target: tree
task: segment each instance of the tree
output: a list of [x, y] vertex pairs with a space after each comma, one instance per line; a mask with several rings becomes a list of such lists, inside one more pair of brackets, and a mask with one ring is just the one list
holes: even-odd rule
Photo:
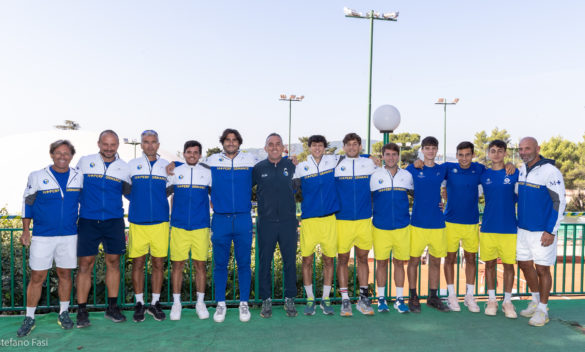
[[213, 147], [215, 148], [208, 148], [206, 152], [206, 157], [208, 157], [214, 154], [219, 153], [221, 152], [221, 148], [217, 147]]
[[[476, 160], [481, 163], [487, 164], [487, 148], [490, 142], [496, 140], [502, 140], [509, 146], [511, 139], [510, 135], [505, 128], [501, 130], [497, 127], [491, 131], [491, 134], [489, 137], [485, 131], [476, 132], [474, 142]], [[515, 150], [510, 151], [515, 153]], [[509, 157], [505, 160], [508, 161]]]
[[[420, 147], [419, 143], [420, 143], [420, 134], [404, 132], [397, 134], [390, 134], [389, 139], [390, 141], [399, 145], [401, 152], [401, 166], [407, 165], [414, 162], [417, 158]], [[381, 150], [383, 146], [383, 142], [381, 141], [376, 143], [372, 147], [372, 154], [377, 156], [381, 158], [382, 156]]]
[[[567, 188], [571, 189], [575, 187], [575, 181], [579, 180], [579, 184], [582, 184], [582, 177], [585, 172], [584, 168], [578, 168], [579, 164], [583, 159], [582, 154], [579, 154], [579, 146], [573, 142], [565, 139], [561, 136], [556, 136], [547, 141], [543, 142], [540, 146], [541, 148], [540, 152], [543, 157], [555, 160], [557, 166], [563, 175], [566, 187]], [[581, 164], [581, 166], [585, 166], [585, 164]]]

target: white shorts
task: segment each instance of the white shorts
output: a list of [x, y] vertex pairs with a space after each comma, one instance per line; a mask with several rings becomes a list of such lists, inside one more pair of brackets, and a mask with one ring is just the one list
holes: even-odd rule
[[554, 242], [547, 247], [543, 247], [541, 244], [542, 231], [533, 232], [518, 228], [516, 257], [518, 261], [532, 261], [536, 264], [544, 266], [552, 266], [556, 263], [557, 247], [557, 236], [555, 236]]
[[30, 250], [30, 254], [29, 265], [32, 270], [38, 271], [51, 269], [53, 265], [53, 260], [55, 261], [56, 267], [66, 269], [75, 269], [77, 266], [77, 235], [71, 235], [67, 236], [32, 236]]

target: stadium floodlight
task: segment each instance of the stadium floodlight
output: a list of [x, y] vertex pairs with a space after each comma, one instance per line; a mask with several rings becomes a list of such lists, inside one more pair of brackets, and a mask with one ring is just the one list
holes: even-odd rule
[[291, 95], [287, 96], [286, 94], [280, 94], [280, 101], [288, 101], [289, 103], [289, 123], [288, 144], [288, 155], [290, 155], [291, 150], [291, 132], [292, 112], [292, 102], [300, 102], [304, 99], [304, 95], [299, 96], [295, 95]]
[[439, 98], [435, 104], [438, 105], [443, 105], [444, 109], [444, 129], [443, 150], [443, 162], [446, 162], [446, 133], [447, 105], [455, 105], [459, 102], [459, 98], [455, 98], [452, 102], [446, 102], [448, 101], [444, 98]]

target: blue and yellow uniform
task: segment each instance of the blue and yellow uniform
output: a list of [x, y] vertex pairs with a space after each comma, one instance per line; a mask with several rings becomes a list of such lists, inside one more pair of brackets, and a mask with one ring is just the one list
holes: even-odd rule
[[249, 153], [240, 152], [232, 159], [222, 152], [210, 156], [204, 163], [210, 167], [213, 185], [211, 192], [211, 202], [213, 206], [213, 213], [211, 228], [214, 263], [215, 301], [225, 301], [225, 295], [228, 271], [228, 265], [232, 241], [234, 245], [234, 252], [237, 263], [240, 295], [240, 301], [248, 302], [250, 293], [251, 271], [252, 222], [251, 213], [252, 171], [254, 166], [258, 161], [257, 157]]
[[417, 169], [413, 165], [409, 165], [406, 169], [412, 175], [414, 187], [414, 200], [411, 219], [411, 248], [410, 253], [411, 257], [420, 257], [428, 245], [430, 255], [438, 258], [445, 257], [447, 253], [447, 249], [444, 214], [439, 207], [441, 200], [441, 185], [445, 177], [447, 169], [444, 164], [435, 164], [433, 167], [423, 166], [423, 169]]
[[376, 166], [371, 159], [362, 157], [352, 158], [342, 156], [339, 161], [335, 169], [335, 180], [338, 197], [340, 205], [340, 209], [336, 216], [338, 244], [338, 253], [348, 253], [354, 245], [363, 250], [370, 250], [372, 247], [372, 233], [371, 228], [372, 206], [371, 194], [369, 189], [370, 175], [376, 170]]
[[374, 255], [377, 260], [384, 260], [389, 259], [391, 250], [395, 259], [400, 260], [408, 260], [410, 257], [410, 219], [408, 194], [413, 192], [414, 187], [412, 175], [407, 171], [399, 168], [394, 176], [385, 168], [377, 170], [371, 177], [370, 184], [373, 200], [373, 235]]
[[518, 169], [513, 175], [507, 175], [505, 169], [496, 170], [490, 169], [486, 169], [481, 177], [481, 184], [485, 198], [485, 207], [481, 225], [480, 240], [480, 259], [485, 262], [501, 258], [503, 263], [508, 264], [515, 264], [516, 260], [516, 250], [517, 228], [516, 207], [517, 197], [515, 193], [515, 187], [518, 180], [519, 173]]
[[461, 242], [463, 249], [470, 253], [477, 253], [479, 246], [479, 210], [478, 208], [480, 179], [485, 169], [484, 165], [474, 162], [472, 162], [468, 168], [464, 169], [457, 163], [452, 163], [448, 162], [444, 164], [447, 170], [446, 176], [447, 202], [445, 212], [447, 243], [447, 251], [452, 253], [457, 251]]
[[337, 235], [335, 214], [340, 210], [340, 206], [335, 183], [335, 169], [339, 157], [335, 155], [323, 155], [318, 164], [310, 154], [306, 161], [299, 163], [296, 168], [294, 179], [298, 180], [299, 185], [302, 190], [303, 200], [301, 204], [302, 216], [300, 242], [302, 256], [306, 257], [314, 253], [315, 248], [318, 243], [324, 255], [330, 257], [335, 257], [337, 253]]
[[171, 220], [171, 229], [170, 252], [172, 261], [183, 261], [188, 259], [190, 250], [192, 259], [200, 261], [206, 261], [210, 242], [209, 236], [210, 216], [209, 194], [212, 183], [211, 172], [208, 166], [199, 163], [195, 165], [183, 164], [175, 168], [173, 176], [169, 177], [173, 193]]
[[128, 163], [130, 171], [131, 188], [128, 220], [130, 225], [128, 244], [130, 258], [135, 258], [143, 256], [149, 252], [154, 257], [166, 257], [168, 253], [169, 227], [169, 204], [167, 199], [170, 185], [167, 178], [166, 167], [169, 161], [159, 158], [151, 162], [144, 153], [143, 156], [132, 160]]

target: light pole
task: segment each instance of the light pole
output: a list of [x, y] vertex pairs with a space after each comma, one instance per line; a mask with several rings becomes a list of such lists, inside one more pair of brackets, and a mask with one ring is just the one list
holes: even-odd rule
[[382, 105], [375, 110], [373, 119], [374, 125], [383, 135], [383, 145], [389, 143], [389, 134], [394, 132], [395, 129], [399, 126], [401, 119], [400, 114], [397, 108], [391, 105]]
[[288, 96], [285, 94], [281, 94], [279, 100], [282, 101], [288, 101], [289, 103], [289, 121], [288, 142], [288, 155], [292, 154], [291, 153], [291, 130], [292, 110], [292, 102], [300, 102], [304, 99], [304, 95], [298, 96], [294, 95], [290, 95]]
[[444, 148], [443, 157], [443, 162], [446, 162], [446, 131], [447, 105], [454, 105], [458, 103], [459, 99], [460, 98], [456, 98], [451, 102], [447, 102], [445, 98], [439, 98], [437, 102], [434, 104], [439, 105], [443, 105], [444, 107], [444, 131], [443, 150]]
[[373, 40], [374, 20], [392, 21], [396, 23], [399, 13], [398, 11], [385, 13], [381, 14], [372, 10], [371, 10], [364, 15], [363, 13], [344, 7], [344, 11], [345, 17], [368, 19], [370, 20], [370, 45], [369, 68], [369, 78], [368, 101], [367, 126], [367, 153], [370, 154], [370, 146], [371, 140], [370, 136], [371, 122], [371, 101], [372, 79], [372, 71], [373, 49]]
[[130, 140], [127, 138], [123, 138], [124, 144], [134, 145], [134, 158], [136, 158], [136, 146], [141, 144], [141, 142], [140, 142], [135, 139]]

